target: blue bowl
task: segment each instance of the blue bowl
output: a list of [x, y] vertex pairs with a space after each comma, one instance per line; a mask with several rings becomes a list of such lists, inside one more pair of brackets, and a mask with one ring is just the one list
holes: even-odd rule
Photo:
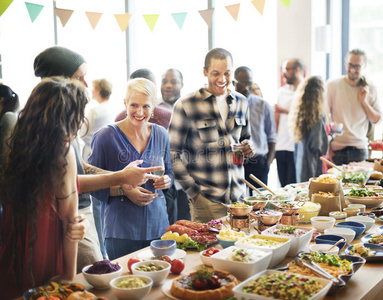
[[[318, 244], [330, 244], [332, 245], [339, 241], [341, 239], [345, 239], [341, 236], [337, 235], [329, 235], [323, 234], [325, 235], [316, 236], [315, 239], [315, 243]], [[339, 247], [340, 251], [345, 247], [346, 243], [346, 238], [345, 241], [337, 245]]]
[[222, 248], [226, 248], [231, 246], [235, 246], [234, 245], [236, 241], [228, 241], [220, 239], [217, 236], [217, 239], [219, 243], [222, 247]]
[[359, 216], [367, 216], [373, 219], [374, 221], [375, 219], [375, 214], [371, 212], [360, 212], [356, 215]]
[[168, 256], [170, 256], [174, 254], [176, 250], [176, 247], [177, 245], [175, 240], [155, 240], [150, 243], [150, 248], [154, 256], [170, 255]]
[[350, 221], [346, 221], [344, 222], [340, 222], [336, 224], [335, 223], [335, 227], [343, 227], [351, 229], [355, 231], [356, 235], [355, 234], [355, 239], [359, 236], [365, 231], [366, 227], [364, 224], [358, 222]]

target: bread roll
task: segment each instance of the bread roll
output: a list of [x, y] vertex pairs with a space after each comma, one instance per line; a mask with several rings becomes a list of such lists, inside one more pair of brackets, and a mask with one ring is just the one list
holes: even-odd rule
[[370, 176], [371, 179], [383, 179], [383, 173], [379, 171], [373, 171]]

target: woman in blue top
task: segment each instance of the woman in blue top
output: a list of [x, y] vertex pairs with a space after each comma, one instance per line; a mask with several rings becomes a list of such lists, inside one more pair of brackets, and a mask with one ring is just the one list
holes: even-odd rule
[[107, 125], [95, 133], [91, 144], [92, 152], [88, 159], [88, 163], [106, 170], [115, 171], [122, 169], [131, 162], [139, 159], [144, 161], [141, 167], [150, 167], [153, 156], [163, 157], [165, 168], [165, 174], [154, 181], [150, 180], [140, 187], [131, 189], [129, 186], [115, 187], [94, 192], [92, 195], [103, 202], [104, 227], [103, 232], [106, 249], [110, 259], [114, 259], [148, 246], [153, 239], [159, 239], [169, 225], [165, 200], [162, 190], [170, 187], [173, 181], [169, 144], [169, 138], [166, 130], [162, 127], [155, 124], [148, 123], [154, 108], [154, 102], [156, 98], [156, 87], [151, 81], [141, 78], [128, 81], [127, 93], [125, 101], [126, 113], [125, 119], [112, 125]]

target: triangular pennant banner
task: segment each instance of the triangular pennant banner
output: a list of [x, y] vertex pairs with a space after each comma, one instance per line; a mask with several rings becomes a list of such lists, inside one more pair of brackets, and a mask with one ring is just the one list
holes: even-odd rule
[[102, 13], [90, 12], [85, 12], [89, 21], [89, 22], [91, 25], [93, 29], [93, 31], [96, 27], [102, 15]]
[[65, 9], [55, 8], [56, 15], [58, 16], [60, 20], [63, 27], [65, 27], [69, 19], [74, 11], [73, 10], [69, 10]]
[[155, 26], [159, 16], [159, 14], [146, 14], [142, 16], [145, 18], [147, 24], [152, 32], [153, 32]]
[[0, 3], [0, 17], [10, 5], [13, 1], [14, 0], [1, 0]]
[[32, 22], [33, 23], [40, 13], [41, 11], [44, 7], [43, 5], [33, 4], [34, 3], [25, 2], [30, 18]]
[[127, 28], [129, 24], [131, 16], [131, 14], [127, 13], [123, 14], [114, 14], [115, 17], [122, 32], [126, 31]]
[[290, 5], [290, 0], [280, 0], [288, 9]]
[[211, 9], [203, 10], [199, 11], [199, 12], [201, 16], [207, 24], [210, 29], [212, 22], [212, 17], [214, 10], [213, 8], [209, 8]]
[[265, 4], [265, 0], [253, 0], [252, 3], [257, 10], [258, 10], [261, 15], [263, 15], [264, 6]]
[[235, 20], [237, 21], [240, 5], [241, 4], [236, 4], [232, 5], [226, 6], [225, 7], [234, 19]]
[[184, 13], [173, 13], [171, 14], [173, 18], [177, 24], [180, 29], [182, 30], [183, 25], [187, 14], [187, 12], [182, 12]]

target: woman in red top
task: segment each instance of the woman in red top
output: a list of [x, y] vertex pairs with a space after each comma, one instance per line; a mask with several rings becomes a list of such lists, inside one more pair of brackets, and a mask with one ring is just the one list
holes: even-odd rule
[[68, 282], [73, 280], [76, 268], [77, 242], [71, 236], [69, 227], [74, 223], [78, 207], [77, 169], [74, 151], [70, 144], [83, 122], [85, 105], [88, 101], [85, 87], [79, 82], [67, 80], [59, 77], [43, 79], [32, 92], [25, 107], [21, 113], [10, 140], [10, 150], [8, 154], [3, 179], [3, 209], [2, 232], [3, 242], [0, 248], [0, 290], [2, 299], [14, 298], [23, 294], [27, 289], [44, 284], [53, 279], [57, 282]]

